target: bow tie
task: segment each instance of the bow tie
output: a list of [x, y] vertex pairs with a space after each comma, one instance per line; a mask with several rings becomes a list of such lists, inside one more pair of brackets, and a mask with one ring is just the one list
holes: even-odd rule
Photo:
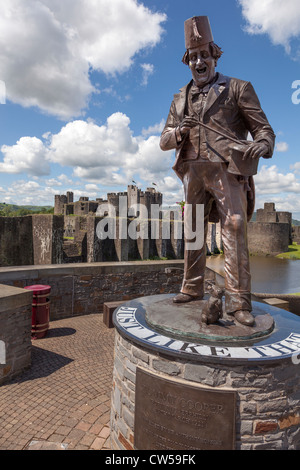
[[210, 85], [208, 83], [204, 88], [200, 88], [194, 85], [191, 88], [191, 93], [192, 97], [201, 94], [206, 94], [208, 93], [210, 89]]

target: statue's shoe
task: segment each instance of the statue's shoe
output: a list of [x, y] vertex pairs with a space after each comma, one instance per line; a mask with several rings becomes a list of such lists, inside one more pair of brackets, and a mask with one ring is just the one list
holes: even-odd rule
[[253, 316], [250, 311], [244, 310], [239, 310], [235, 312], [234, 311], [234, 316], [237, 321], [242, 324], [246, 326], [253, 326], [255, 322], [255, 320]]
[[176, 303], [185, 303], [197, 300], [201, 300], [201, 297], [197, 296], [197, 297], [187, 294], [183, 293], [179, 293], [173, 298], [173, 302]]

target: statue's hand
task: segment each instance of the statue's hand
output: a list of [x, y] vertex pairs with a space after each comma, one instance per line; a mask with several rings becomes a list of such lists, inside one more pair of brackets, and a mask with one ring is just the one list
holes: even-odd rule
[[196, 117], [190, 116], [185, 116], [181, 123], [179, 127], [180, 131], [181, 134], [183, 135], [189, 132], [191, 128], [192, 128], [199, 124], [199, 122]]
[[254, 142], [249, 145], [249, 147], [244, 154], [243, 159], [251, 158], [253, 159], [257, 158], [262, 157], [267, 154], [269, 150], [267, 145], [263, 142]]

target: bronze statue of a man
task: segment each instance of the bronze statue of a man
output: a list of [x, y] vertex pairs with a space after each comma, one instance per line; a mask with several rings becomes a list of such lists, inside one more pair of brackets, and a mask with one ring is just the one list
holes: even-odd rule
[[[223, 51], [214, 43], [208, 16], [198, 16], [186, 20], [184, 25], [186, 52], [182, 61], [189, 66], [193, 79], [175, 95], [170, 110], [165, 127], [162, 133], [160, 143], [162, 150], [176, 149], [176, 160], [173, 169], [182, 181], [184, 186], [186, 205], [204, 204], [204, 226], [206, 239], [208, 222], [220, 220], [225, 263], [225, 305], [226, 313], [233, 316], [240, 323], [251, 327], [254, 323], [251, 302], [251, 282], [247, 236], [247, 223], [251, 218], [254, 208], [254, 190], [253, 175], [256, 174], [259, 157], [271, 158], [274, 150], [275, 135], [262, 109], [258, 98], [250, 82], [228, 77], [214, 71]], [[206, 261], [206, 245], [199, 250], [185, 249], [184, 277], [180, 293], [174, 297], [174, 302], [181, 303], [203, 298], [204, 294], [204, 280]], [[252, 142], [247, 140], [249, 132], [252, 137]]]

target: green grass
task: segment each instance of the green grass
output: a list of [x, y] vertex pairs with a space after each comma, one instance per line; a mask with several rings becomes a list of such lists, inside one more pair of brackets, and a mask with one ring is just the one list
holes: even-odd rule
[[299, 245], [296, 243], [294, 241], [292, 245], [289, 245], [289, 249], [288, 252], [277, 255], [276, 257], [281, 258], [287, 259], [296, 260], [300, 259], [300, 245]]

